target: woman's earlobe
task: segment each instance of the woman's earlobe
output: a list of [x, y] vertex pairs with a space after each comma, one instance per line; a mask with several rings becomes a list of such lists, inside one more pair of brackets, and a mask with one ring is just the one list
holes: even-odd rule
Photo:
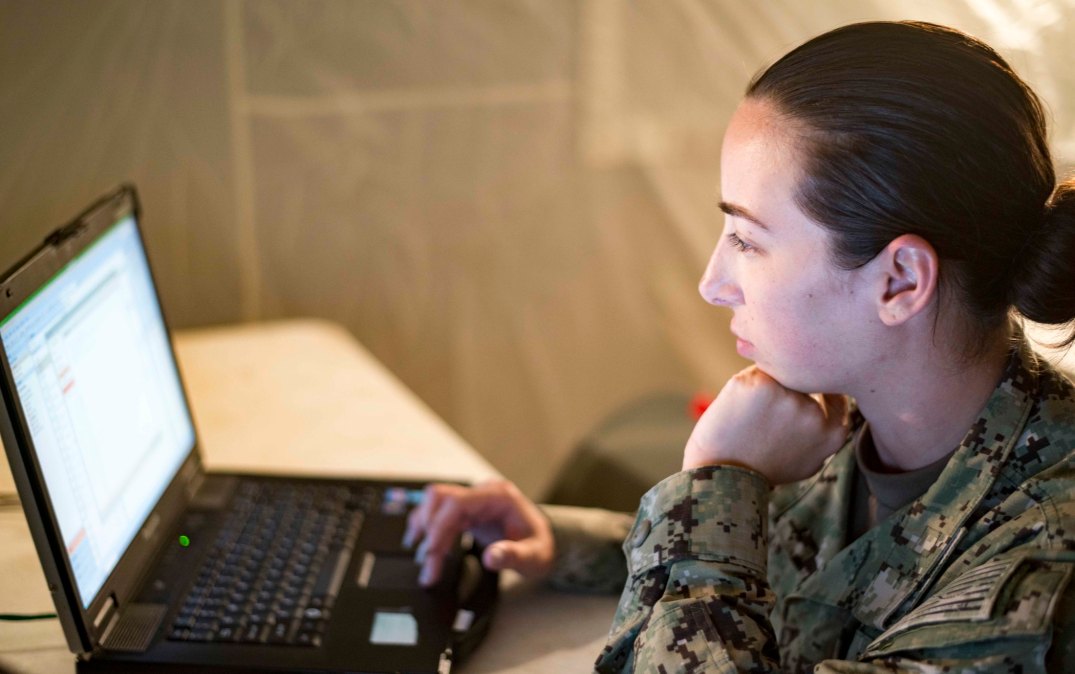
[[880, 313], [880, 318], [884, 324], [891, 327], [899, 324], [903, 322], [903, 314], [898, 307], [886, 305]]

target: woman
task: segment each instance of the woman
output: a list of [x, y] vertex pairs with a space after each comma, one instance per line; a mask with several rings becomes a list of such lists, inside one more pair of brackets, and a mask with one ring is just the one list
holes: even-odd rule
[[483, 563], [590, 589], [625, 584], [607, 646], [596, 662], [597, 671], [888, 671], [1075, 671], [1075, 585], [1068, 582], [1075, 564], [1075, 388], [1032, 355], [1011, 315], [1056, 325], [1075, 319], [1075, 182], [1056, 185], [1041, 106], [1033, 93], [989, 46], [954, 30], [924, 23], [864, 23], [833, 30], [793, 50], [752, 82], [723, 139], [721, 192], [726, 227], [699, 285], [707, 302], [732, 308], [738, 351], [756, 364], [733, 377], [699, 421], [684, 451], [683, 468], [648, 491], [634, 520], [596, 511], [538, 509], [509, 484], [434, 488], [409, 520], [408, 538], [419, 545], [423, 582], [435, 583], [447, 544], [466, 528], [488, 541]]

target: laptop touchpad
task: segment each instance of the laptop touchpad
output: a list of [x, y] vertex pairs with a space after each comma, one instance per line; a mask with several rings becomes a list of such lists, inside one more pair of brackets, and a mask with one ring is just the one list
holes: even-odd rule
[[409, 589], [419, 587], [418, 578], [420, 566], [415, 563], [412, 556], [387, 553], [377, 553], [365, 551], [356, 580], [359, 586], [364, 588], [385, 589]]

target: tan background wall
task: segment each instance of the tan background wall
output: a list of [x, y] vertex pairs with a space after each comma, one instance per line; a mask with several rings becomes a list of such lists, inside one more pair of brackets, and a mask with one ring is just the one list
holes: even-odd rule
[[1075, 154], [1075, 71], [1070, 66], [1073, 2], [1024, 0], [764, 2], [681, 0], [155, 0], [0, 1], [0, 266], [7, 266], [45, 233], [122, 179], [137, 182], [143, 196], [147, 240], [174, 328], [312, 314], [341, 322], [502, 471], [533, 495], [541, 495], [578, 438], [615, 407], [653, 391], [715, 389], [742, 365], [726, 332], [727, 313], [704, 305], [694, 287], [721, 225], [716, 208], [720, 134], [748, 79], [757, 69], [813, 34], [850, 21], [873, 18], [921, 18], [954, 25], [983, 37], [1002, 51], [1046, 99], [1054, 115], [1054, 146], [1064, 167]]

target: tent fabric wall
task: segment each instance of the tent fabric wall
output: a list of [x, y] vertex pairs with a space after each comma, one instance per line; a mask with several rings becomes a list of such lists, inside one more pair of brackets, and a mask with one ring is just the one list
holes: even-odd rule
[[958, 26], [996, 45], [1045, 98], [1053, 117], [1053, 144], [1062, 167], [1075, 157], [1075, 77], [1067, 63], [1075, 2], [1008, 0], [761, 2], [730, 0], [155, 0], [0, 2], [0, 264], [5, 265], [97, 194], [126, 179], [137, 183], [143, 196], [147, 239], [169, 317], [175, 327], [314, 315], [342, 323], [495, 465], [532, 495], [542, 494], [574, 443], [610, 411], [651, 391], [715, 390], [742, 365], [726, 329], [729, 313], [705, 305], [694, 290], [721, 225], [717, 202], [720, 137], [750, 75], [792, 46], [828, 28], [855, 20], [917, 18]]

